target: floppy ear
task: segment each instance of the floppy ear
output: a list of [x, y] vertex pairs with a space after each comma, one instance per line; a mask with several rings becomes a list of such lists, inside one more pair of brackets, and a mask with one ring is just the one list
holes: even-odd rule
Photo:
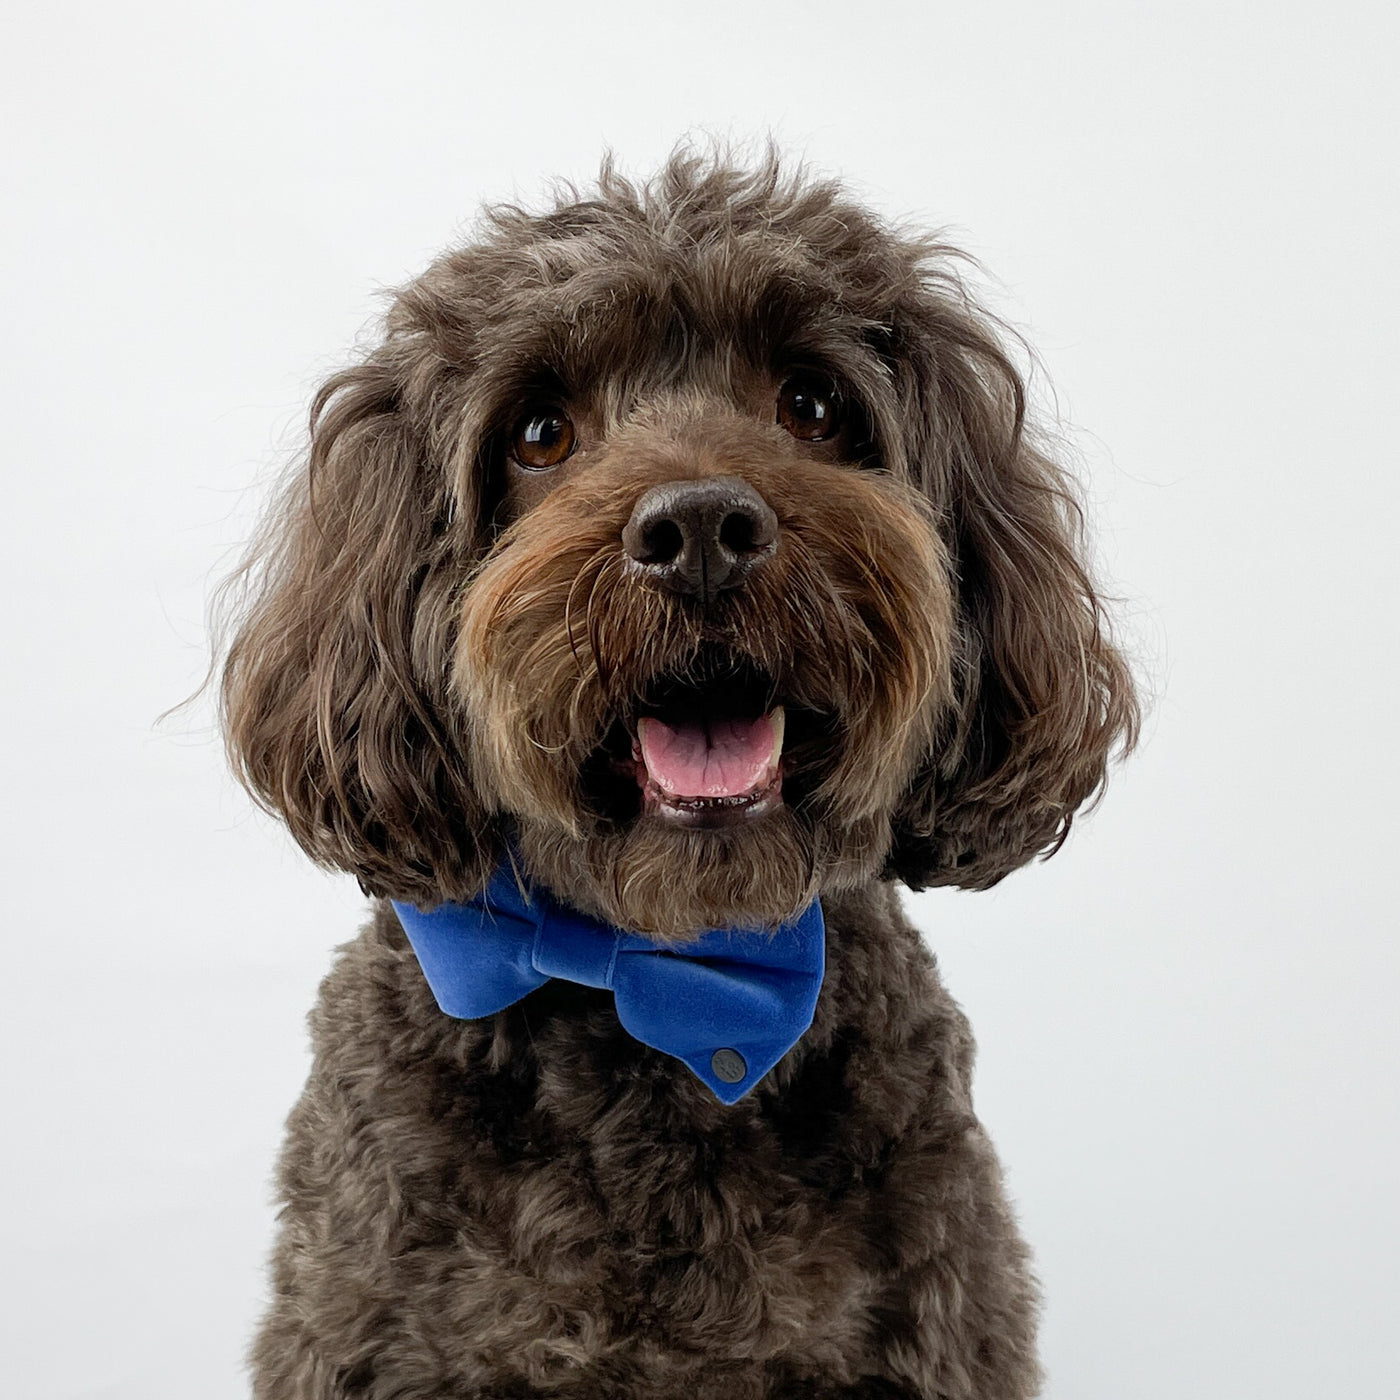
[[935, 884], [987, 888], [1040, 852], [1053, 853], [1068, 834], [1073, 814], [1101, 790], [1112, 750], [1130, 748], [1136, 739], [1138, 710], [1129, 669], [1106, 635], [1106, 619], [1087, 567], [1082, 517], [1066, 474], [1027, 438], [1022, 379], [981, 316], [951, 279], [945, 287], [926, 288], [895, 323], [894, 361], [904, 403], [905, 463], [936, 503], [949, 531], [957, 604], [954, 700], [924, 765], [898, 808], [888, 869], [916, 889]]
[[224, 660], [221, 694], [226, 741], [235, 771], [261, 805], [284, 819], [299, 844], [317, 863], [354, 872], [367, 893], [405, 898], [424, 905], [475, 894], [496, 857], [494, 840], [467, 768], [463, 718], [446, 699], [457, 595], [478, 549], [478, 502], [458, 498], [476, 489], [470, 466], [433, 457], [453, 452], [451, 442], [433, 442], [428, 409], [442, 398], [443, 382], [406, 343], [391, 341], [365, 363], [330, 378], [313, 401], [309, 459], [265, 524], [242, 576], [250, 600]]

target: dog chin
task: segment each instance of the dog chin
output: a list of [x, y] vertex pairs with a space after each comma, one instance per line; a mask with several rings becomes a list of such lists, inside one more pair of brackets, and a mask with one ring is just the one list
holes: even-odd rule
[[520, 827], [518, 837], [526, 865], [561, 900], [620, 928], [668, 942], [682, 942], [716, 928], [771, 928], [795, 918], [817, 895], [820, 875], [815, 854], [816, 843], [792, 809], [782, 804], [779, 786], [776, 801], [764, 812], [716, 822], [712, 813], [700, 821], [644, 809], [625, 829], [582, 839], [527, 824]]

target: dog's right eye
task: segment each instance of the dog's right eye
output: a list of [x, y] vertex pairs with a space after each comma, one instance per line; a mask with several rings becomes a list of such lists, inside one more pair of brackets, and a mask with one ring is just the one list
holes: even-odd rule
[[531, 470], [544, 470], [558, 465], [570, 455], [575, 445], [575, 428], [568, 416], [555, 409], [533, 411], [518, 422], [512, 436], [512, 455], [521, 466]]
[[817, 443], [833, 438], [842, 426], [842, 405], [837, 391], [829, 381], [811, 374], [799, 374], [783, 384], [777, 399], [777, 422], [796, 438], [802, 441]]

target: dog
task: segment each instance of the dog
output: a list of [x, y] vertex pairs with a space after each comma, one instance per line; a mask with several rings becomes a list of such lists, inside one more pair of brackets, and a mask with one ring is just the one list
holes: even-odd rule
[[1023, 381], [998, 325], [969, 294], [953, 249], [886, 224], [829, 181], [783, 164], [682, 149], [645, 183], [604, 164], [596, 185], [539, 214], [504, 206], [395, 297], [381, 343], [322, 387], [312, 406], [309, 454], [258, 536], [221, 678], [223, 717], [235, 771], [317, 863], [355, 874], [375, 912], [327, 977], [311, 1020], [315, 1064], [287, 1128], [271, 1306], [251, 1353], [258, 1400], [672, 1400], [879, 1397], [1009, 1400], [1037, 1393], [1037, 1287], [970, 1093], [974, 1041], [899, 903], [898, 886], [985, 888], [1061, 842], [1138, 726], [1132, 678], [1090, 575], [1073, 483], [1029, 426]]

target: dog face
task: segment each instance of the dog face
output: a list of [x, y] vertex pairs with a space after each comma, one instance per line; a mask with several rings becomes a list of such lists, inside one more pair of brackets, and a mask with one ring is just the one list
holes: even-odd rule
[[476, 782], [517, 822], [528, 865], [623, 926], [678, 936], [715, 922], [763, 923], [795, 914], [832, 876], [867, 874], [889, 846], [888, 818], [948, 696], [952, 605], [946, 558], [930, 515], [914, 492], [851, 461], [810, 451], [775, 419], [792, 400], [834, 421], [843, 410], [834, 390], [781, 370], [754, 395], [735, 394], [716, 377], [707, 391], [659, 389], [621, 422], [602, 425], [574, 471], [504, 532], [466, 592], [455, 660], [455, 690], [471, 723]]
[[243, 778], [317, 860], [354, 871], [367, 890], [428, 905], [473, 895], [512, 838], [529, 868], [565, 900], [621, 926], [675, 939], [709, 926], [774, 924], [826, 892], [887, 872], [911, 882], [985, 886], [1063, 838], [1074, 811], [1100, 787], [1111, 747], [1133, 736], [1133, 694], [1079, 556], [1077, 517], [1060, 471], [1029, 442], [1018, 375], [935, 245], [894, 235], [831, 187], [679, 156], [644, 189], [604, 171], [596, 194], [538, 216], [494, 210], [479, 241], [441, 259], [396, 299], [382, 346], [324, 386], [313, 407], [310, 461], [269, 520], [249, 573], [252, 599], [224, 664], [224, 705], [231, 752]]

